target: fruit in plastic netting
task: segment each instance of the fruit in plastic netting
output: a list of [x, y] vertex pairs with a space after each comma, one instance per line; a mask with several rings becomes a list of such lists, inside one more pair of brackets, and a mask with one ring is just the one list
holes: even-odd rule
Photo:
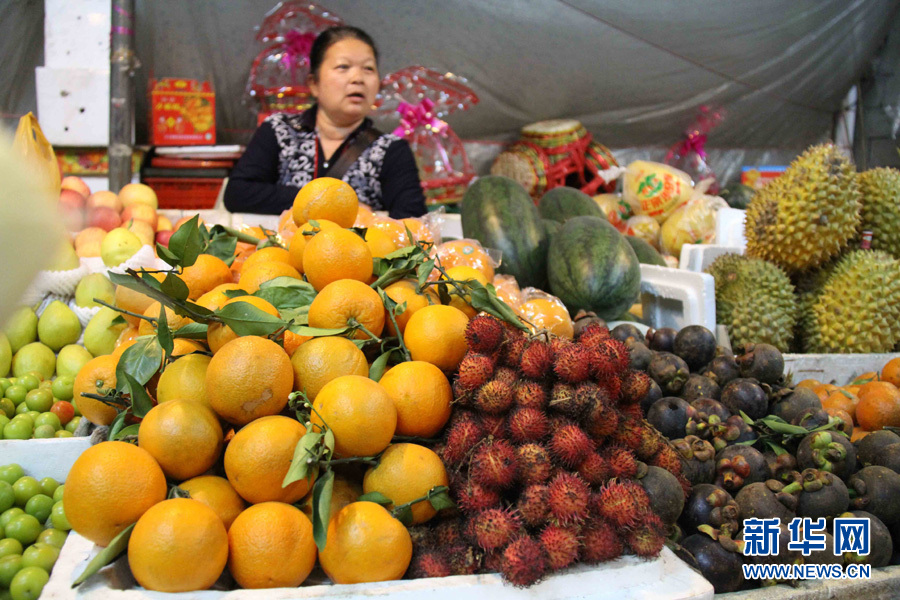
[[76, 287], [75, 292], [75, 301], [77, 306], [88, 308], [100, 306], [94, 299], [99, 299], [109, 304], [113, 304], [115, 296], [115, 287], [106, 275], [102, 273], [91, 273], [82, 278]]
[[12, 353], [15, 354], [22, 347], [37, 340], [38, 317], [32, 309], [28, 307], [21, 307], [14, 312], [4, 326], [3, 329], [9, 341]]
[[[114, 320], [121, 314], [110, 307], [102, 307], [98, 313], [92, 317], [84, 331], [84, 347], [95, 357], [110, 354], [115, 348], [117, 339], [123, 330], [127, 327], [127, 323], [112, 324]], [[152, 302], [148, 297], [148, 304]]]
[[21, 348], [14, 356], [12, 363], [12, 372], [15, 377], [20, 377], [31, 371], [37, 371], [46, 379], [51, 379], [55, 373], [56, 361], [56, 356], [51, 348], [39, 342], [33, 342]]
[[83, 365], [90, 361], [93, 357], [89, 351], [83, 346], [76, 344], [70, 344], [61, 348], [57, 356], [56, 367], [56, 372], [57, 376], [70, 376], [74, 378]]
[[5, 333], [0, 333], [0, 377], [5, 377], [10, 371], [12, 359], [12, 353], [11, 346]]
[[77, 315], [63, 302], [57, 300], [50, 303], [44, 310], [39, 319], [38, 326], [38, 336], [40, 341], [56, 353], [65, 346], [76, 342], [82, 334], [82, 327]]
[[104, 239], [101, 245], [101, 257], [105, 265], [109, 267], [113, 267], [118, 265], [132, 257], [141, 248], [142, 243], [139, 237], [132, 232], [124, 228], [118, 227], [109, 232]]

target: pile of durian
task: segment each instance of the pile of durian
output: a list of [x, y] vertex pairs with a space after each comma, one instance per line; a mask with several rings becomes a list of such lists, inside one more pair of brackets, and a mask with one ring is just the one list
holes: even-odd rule
[[[832, 144], [812, 146], [789, 166], [785, 173], [754, 195], [746, 212], [746, 256], [724, 255], [706, 269], [715, 277], [717, 321], [727, 327], [732, 345], [754, 342], [770, 343], [784, 352], [833, 353], [882, 353], [900, 350], [900, 170], [879, 167], [859, 174], [852, 163]], [[872, 233], [870, 249], [862, 249], [863, 231]]]

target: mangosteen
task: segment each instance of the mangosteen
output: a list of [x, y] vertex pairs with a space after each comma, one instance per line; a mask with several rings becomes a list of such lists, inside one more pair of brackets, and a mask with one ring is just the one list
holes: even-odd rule
[[849, 492], [843, 481], [832, 473], [809, 468], [802, 471], [800, 481], [787, 485], [782, 491], [790, 494], [799, 493], [796, 510], [797, 516], [815, 519], [822, 517], [832, 517], [847, 510], [850, 502]]
[[822, 409], [821, 401], [818, 396], [811, 389], [804, 387], [796, 388], [793, 391], [774, 403], [771, 408], [770, 414], [781, 418], [789, 423], [795, 418], [810, 409]]
[[719, 385], [714, 381], [708, 377], [697, 374], [692, 374], [687, 380], [684, 385], [681, 393], [681, 397], [690, 402], [698, 398], [709, 398], [717, 400], [720, 398], [721, 390]]
[[612, 329], [610, 333], [612, 337], [624, 343], [630, 338], [632, 338], [636, 341], [644, 341], [644, 335], [641, 330], [631, 323], [621, 323]]
[[684, 460], [684, 466], [683, 473], [686, 479], [694, 486], [701, 484], [711, 484], [715, 477], [715, 449], [709, 442], [693, 435], [689, 435], [681, 439], [672, 440], [671, 444]]
[[733, 360], [735, 356], [730, 346], [721, 345], [717, 345], [716, 349], [715, 358], [721, 357], [730, 358]]
[[738, 415], [733, 415], [715, 429], [714, 430], [712, 443], [718, 450], [732, 444], [740, 444], [758, 439], [759, 435], [755, 430]]
[[886, 467], [897, 473], [900, 473], [900, 443], [896, 443], [885, 446], [876, 458], [875, 464]]
[[645, 371], [653, 356], [653, 352], [644, 344], [630, 337], [626, 343], [630, 357], [630, 367], [636, 370]]
[[683, 510], [685, 502], [684, 491], [676, 477], [667, 470], [654, 466], [648, 466], [644, 475], [637, 481], [646, 491], [650, 499], [650, 505], [653, 513], [657, 515], [667, 524], [674, 524]]
[[772, 478], [786, 485], [791, 482], [799, 480], [799, 474], [797, 471], [797, 460], [793, 455], [786, 451], [778, 454], [768, 449], [764, 454], [771, 473]]
[[757, 379], [760, 383], [775, 384], [783, 377], [784, 363], [783, 355], [778, 349], [771, 345], [763, 343], [745, 345], [742, 353], [735, 359], [740, 369], [743, 377]]
[[890, 530], [880, 518], [873, 513], [861, 510], [855, 510], [838, 515], [842, 518], [865, 518], [869, 519], [870, 542], [868, 555], [862, 556], [855, 552], [843, 552], [844, 564], [868, 564], [877, 568], [886, 566], [890, 564], [893, 551], [893, 544]]
[[796, 454], [799, 470], [813, 468], [828, 471], [843, 479], [849, 477], [856, 469], [856, 449], [845, 435], [836, 431], [817, 431], [809, 434], [803, 438], [798, 447]]
[[799, 426], [810, 431], [827, 425], [832, 422], [832, 417], [823, 409], [818, 409], [812, 408], [804, 411], [793, 419], [792, 418], [791, 424]]
[[685, 502], [680, 521], [686, 531], [692, 532], [702, 525], [710, 525], [717, 528], [725, 526], [735, 531], [739, 528], [742, 516], [738, 505], [732, 496], [725, 490], [718, 486], [710, 484], [698, 484], [692, 488], [691, 494]]
[[735, 493], [744, 486], [752, 483], [765, 481], [770, 478], [768, 465], [762, 453], [748, 445], [732, 445], [720, 450], [716, 456], [716, 470], [717, 474], [716, 483], [730, 492]]
[[649, 348], [655, 351], [669, 352], [673, 352], [675, 338], [678, 332], [674, 328], [664, 327], [656, 330], [648, 330], [646, 337], [646, 341]]
[[743, 550], [741, 544], [723, 535], [711, 535], [707, 533], [699, 533], [686, 537], [682, 543], [683, 548], [692, 554], [702, 574], [714, 586], [715, 594], [737, 591], [744, 585], [743, 568]]
[[642, 412], [646, 415], [653, 403], [663, 397], [662, 391], [658, 384], [652, 378], [650, 384], [650, 389], [645, 396], [640, 402]]
[[688, 421], [685, 427], [685, 432], [689, 435], [694, 435], [712, 441], [716, 434], [722, 435], [722, 430], [718, 427], [733, 415], [718, 401], [707, 398], [700, 398], [691, 402], [692, 412], [688, 413]]
[[804, 564], [809, 564], [830, 565], [834, 564], [841, 565], [843, 562], [843, 556], [834, 554], [834, 539], [830, 532], [824, 531], [820, 531], [824, 536], [825, 546], [824, 550], [811, 552], [809, 556], [804, 557]]
[[892, 525], [900, 520], [900, 479], [900, 475], [886, 467], [874, 465], [866, 467], [851, 476], [847, 481], [847, 485], [854, 495], [851, 504], [854, 510], [865, 510], [872, 513], [888, 525]]
[[[744, 558], [749, 563], [762, 565], [769, 564], [803, 564], [803, 559], [802, 552], [798, 550], [794, 550], [790, 549], [789, 545], [792, 538], [787, 523], [781, 522], [779, 526], [778, 546], [777, 551], [773, 554], [765, 556], [754, 556]], [[780, 583], [797, 583], [791, 580], [766, 579], [759, 582], [764, 586], [768, 586]], [[738, 539], [743, 542], [743, 531]]]
[[647, 421], [670, 440], [685, 437], [685, 429], [689, 416], [693, 411], [689, 403], [679, 397], [664, 397], [653, 404], [647, 414]]
[[721, 387], [740, 376], [740, 369], [732, 356], [717, 356], [705, 367], [699, 373], [715, 381]]
[[674, 354], [665, 352], [657, 352], [651, 360], [647, 368], [648, 373], [659, 385], [665, 395], [678, 395], [683, 387], [690, 374], [688, 366], [683, 359]]
[[685, 360], [692, 372], [706, 365], [715, 357], [716, 349], [716, 340], [714, 334], [705, 327], [698, 325], [690, 325], [681, 329], [677, 334], [674, 341], [673, 352]]
[[738, 378], [726, 384], [721, 393], [720, 402], [734, 414], [746, 413], [753, 420], [760, 419], [768, 414], [768, 399], [766, 393], [756, 379]]
[[900, 443], [900, 436], [889, 430], [879, 430], [868, 434], [856, 443], [858, 450], [858, 458], [861, 464], [865, 466], [876, 464], [876, 459], [885, 447], [895, 444]]
[[751, 518], [779, 518], [783, 524], [794, 519], [798, 500], [798, 496], [787, 491], [788, 487], [773, 479], [762, 482], [756, 482], [743, 486], [734, 498], [744, 519]]
[[587, 326], [593, 323], [597, 323], [602, 326], [606, 327], [606, 322], [591, 311], [585, 311], [584, 309], [580, 309], [576, 314], [573, 321], [574, 336], [577, 338]]

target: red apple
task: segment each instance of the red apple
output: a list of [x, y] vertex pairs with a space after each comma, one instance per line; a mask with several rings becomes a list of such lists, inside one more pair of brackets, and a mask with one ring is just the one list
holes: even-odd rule
[[143, 221], [150, 224], [155, 233], [158, 220], [158, 216], [154, 208], [144, 204], [133, 204], [128, 206], [122, 211], [121, 216], [123, 222], [127, 222], [133, 220]]
[[122, 221], [117, 211], [112, 208], [105, 206], [100, 206], [89, 209], [87, 225], [93, 227], [99, 227], [108, 232], [120, 226]]
[[155, 239], [157, 243], [162, 245], [168, 248], [169, 240], [175, 231], [169, 230], [165, 230], [163, 231], [158, 231], [156, 234]]
[[62, 179], [61, 184], [61, 189], [70, 189], [79, 192], [82, 196], [86, 198], [91, 195], [91, 191], [88, 185], [80, 177], [74, 176], [68, 176]]
[[59, 204], [66, 204], [78, 208], [84, 208], [86, 204], [86, 196], [82, 195], [79, 191], [68, 188], [63, 188], [60, 193]]
[[87, 208], [104, 207], [112, 208], [115, 212], [120, 213], [123, 207], [121, 201], [115, 193], [108, 191], [98, 191], [87, 197]]

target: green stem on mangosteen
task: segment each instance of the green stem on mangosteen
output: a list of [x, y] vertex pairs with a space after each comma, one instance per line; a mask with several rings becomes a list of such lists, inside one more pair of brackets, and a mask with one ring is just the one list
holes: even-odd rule
[[794, 482], [782, 488], [780, 493], [786, 493], [790, 495], [801, 492], [804, 489], [802, 484], [798, 482]]

